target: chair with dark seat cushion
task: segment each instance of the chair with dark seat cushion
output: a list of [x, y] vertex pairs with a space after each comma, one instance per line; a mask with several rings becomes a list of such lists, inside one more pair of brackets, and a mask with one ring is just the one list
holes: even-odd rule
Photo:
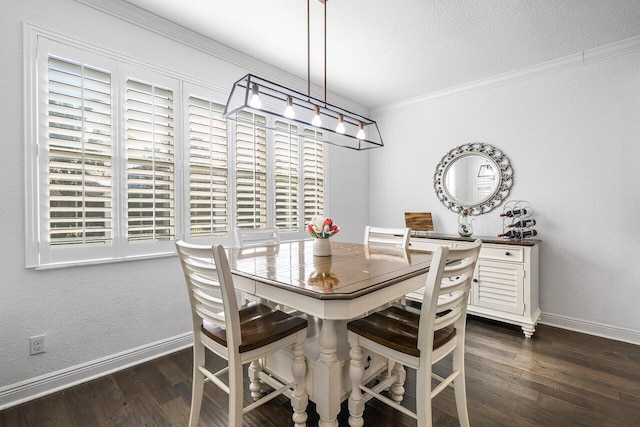
[[[426, 282], [421, 310], [394, 305], [347, 324], [351, 361], [349, 373], [352, 383], [352, 391], [349, 398], [350, 426], [362, 426], [365, 404], [370, 398], [375, 398], [416, 419], [419, 427], [432, 426], [431, 400], [449, 385], [453, 385], [460, 426], [469, 426], [464, 369], [464, 346], [467, 302], [473, 274], [482, 242], [477, 239], [472, 245], [458, 248], [438, 247], [435, 251]], [[393, 368], [383, 376], [377, 385], [369, 387], [362, 383], [365, 368], [364, 349], [381, 355], [393, 362]], [[416, 369], [416, 413], [401, 405], [404, 392], [405, 371], [404, 365]], [[432, 366], [451, 352], [453, 356], [453, 371], [446, 379], [432, 373]], [[431, 386], [431, 377], [441, 382], [432, 391]], [[389, 389], [391, 397], [381, 394], [384, 389]]]
[[[195, 245], [176, 240], [176, 245], [187, 285], [193, 321], [194, 354], [192, 401], [189, 426], [197, 426], [203, 397], [204, 383], [210, 381], [229, 394], [229, 426], [242, 426], [243, 413], [263, 404], [275, 397], [290, 390], [294, 426], [306, 426], [308, 397], [305, 386], [306, 365], [303, 345], [306, 339], [307, 321], [264, 305], [255, 303], [239, 308], [237, 302], [231, 273], [224, 248], [218, 245], [212, 246]], [[243, 365], [257, 361], [277, 351], [291, 351], [293, 381], [282, 382], [280, 378], [273, 377], [269, 384], [278, 383], [275, 390], [243, 408]], [[210, 371], [205, 365], [206, 349], [228, 361], [228, 367], [216, 373]], [[218, 377], [228, 373], [228, 386]]]

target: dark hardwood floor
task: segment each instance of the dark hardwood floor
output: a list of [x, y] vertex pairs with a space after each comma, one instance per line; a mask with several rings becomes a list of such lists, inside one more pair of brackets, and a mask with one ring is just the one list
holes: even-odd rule
[[[471, 426], [640, 426], [640, 346], [633, 345], [540, 325], [532, 340], [525, 339], [518, 328], [474, 318], [468, 320], [466, 363], [468, 404]], [[0, 412], [0, 426], [186, 426], [188, 421], [191, 377], [191, 350], [185, 350]], [[260, 408], [245, 415], [244, 422], [247, 426], [291, 426], [291, 411], [287, 398], [279, 397]], [[200, 426], [226, 426], [227, 396], [214, 385], [206, 385]], [[415, 426], [415, 421], [398, 412], [370, 401], [365, 410], [365, 424], [372, 426]], [[434, 400], [434, 426], [458, 426], [453, 390], [448, 388]], [[410, 407], [415, 406], [415, 372], [408, 371], [405, 402]], [[308, 425], [317, 426], [318, 418], [310, 403]], [[340, 426], [347, 426], [348, 412], [344, 403], [339, 419]]]

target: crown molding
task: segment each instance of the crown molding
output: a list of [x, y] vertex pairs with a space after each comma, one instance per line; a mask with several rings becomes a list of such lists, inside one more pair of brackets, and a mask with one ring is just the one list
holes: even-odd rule
[[237, 66], [254, 70], [258, 72], [282, 71], [220, 43], [172, 22], [166, 19], [124, 1], [86, 0], [74, 0], [78, 3], [92, 8], [151, 32], [174, 40], [200, 51], [217, 57]]
[[543, 76], [600, 61], [640, 51], [640, 35], [631, 38], [556, 59], [529, 67], [504, 73], [411, 98], [405, 100], [371, 109], [370, 115], [374, 117], [417, 107], [439, 101], [476, 92]]
[[[254, 74], [267, 77], [282, 84], [297, 88], [307, 88], [307, 81], [288, 72], [231, 48], [217, 41], [129, 3], [124, 0], [73, 0], [78, 3], [114, 17], [138, 27], [174, 41], [242, 68]], [[347, 109], [366, 116], [370, 113], [369, 108], [329, 91], [332, 103], [345, 105]], [[312, 92], [322, 93], [323, 89], [317, 85], [312, 83]]]

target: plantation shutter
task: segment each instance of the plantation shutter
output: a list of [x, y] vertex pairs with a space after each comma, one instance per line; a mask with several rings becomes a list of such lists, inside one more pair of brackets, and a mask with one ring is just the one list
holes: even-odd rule
[[85, 64], [48, 55], [47, 66], [47, 127], [49, 166], [49, 236], [51, 245], [98, 244], [111, 244], [113, 236], [112, 211], [112, 162], [111, 73]]
[[127, 241], [146, 241], [173, 240], [175, 236], [175, 192], [174, 159], [174, 96], [172, 90], [132, 79], [127, 79], [125, 100], [126, 114], [127, 198]]
[[25, 107], [30, 113], [25, 116], [25, 224], [25, 264], [27, 268], [69, 265], [158, 256], [174, 253], [173, 239], [216, 240], [228, 245], [233, 243], [232, 227], [259, 228], [276, 225], [286, 239], [305, 237], [304, 223], [325, 210], [324, 179], [324, 146], [321, 133], [281, 118], [268, 119], [263, 115], [244, 112], [236, 120], [228, 121], [222, 115], [223, 105], [213, 100], [225, 99], [225, 93], [187, 80], [178, 73], [163, 71], [162, 65], [133, 64], [99, 47], [89, 48], [37, 32], [30, 32], [26, 62], [28, 79], [25, 83]]
[[297, 136], [298, 128], [294, 125], [280, 121], [275, 122], [274, 142], [275, 194], [275, 222], [277, 227], [282, 231], [297, 231], [299, 226], [299, 137]]
[[[241, 228], [263, 228], [267, 226], [267, 167], [266, 144], [266, 117], [248, 112], [242, 112], [236, 126], [236, 198], [237, 226]], [[244, 123], [248, 121], [255, 124]]]
[[225, 106], [190, 95], [188, 100], [189, 150], [189, 189], [190, 211], [190, 236], [225, 236], [228, 232], [228, 160], [227, 123], [222, 114]]
[[324, 145], [322, 141], [322, 133], [312, 129], [304, 129], [303, 160], [303, 189], [304, 219], [305, 223], [309, 223], [315, 215], [324, 215]]

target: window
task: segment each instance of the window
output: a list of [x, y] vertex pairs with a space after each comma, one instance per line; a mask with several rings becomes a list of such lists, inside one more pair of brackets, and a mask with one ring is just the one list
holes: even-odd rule
[[112, 208], [113, 179], [112, 168], [111, 72], [78, 62], [74, 62], [49, 55], [47, 62], [48, 79], [47, 84], [48, 101], [46, 111], [46, 137], [48, 141], [48, 181], [49, 191], [48, 240], [52, 246], [63, 245], [111, 244], [113, 235]]
[[277, 227], [282, 231], [294, 231], [298, 229], [299, 225], [299, 158], [300, 152], [299, 147], [298, 126], [281, 121], [275, 121], [274, 144], [275, 190], [275, 222]]
[[304, 222], [309, 223], [315, 215], [321, 215], [324, 211], [324, 144], [321, 142], [322, 138], [322, 133], [312, 129], [304, 129], [303, 173], [304, 185], [303, 191], [304, 209]]
[[173, 90], [128, 78], [126, 82], [125, 101], [127, 208], [127, 241], [171, 240], [175, 239], [175, 196], [174, 109]]
[[236, 182], [237, 226], [243, 228], [267, 228], [267, 183], [266, 122], [266, 117], [243, 111], [241, 115], [243, 119], [251, 121], [253, 125], [240, 122], [236, 123]]
[[95, 48], [91, 52], [52, 40], [53, 36], [39, 34], [31, 67], [38, 80], [28, 83], [27, 94], [35, 115], [27, 125], [32, 138], [27, 141], [28, 193], [27, 267], [51, 266], [173, 254], [175, 238], [233, 244], [233, 227], [256, 228], [276, 225], [286, 238], [306, 237], [305, 223], [324, 208], [324, 147], [316, 131], [246, 112], [240, 121], [226, 121], [222, 114], [228, 94], [188, 82], [180, 76], [141, 65]]
[[228, 221], [228, 157], [227, 124], [222, 115], [225, 106], [208, 100], [193, 96], [188, 96], [189, 148], [189, 191], [190, 233], [191, 237], [208, 236], [224, 236], [229, 232]]

